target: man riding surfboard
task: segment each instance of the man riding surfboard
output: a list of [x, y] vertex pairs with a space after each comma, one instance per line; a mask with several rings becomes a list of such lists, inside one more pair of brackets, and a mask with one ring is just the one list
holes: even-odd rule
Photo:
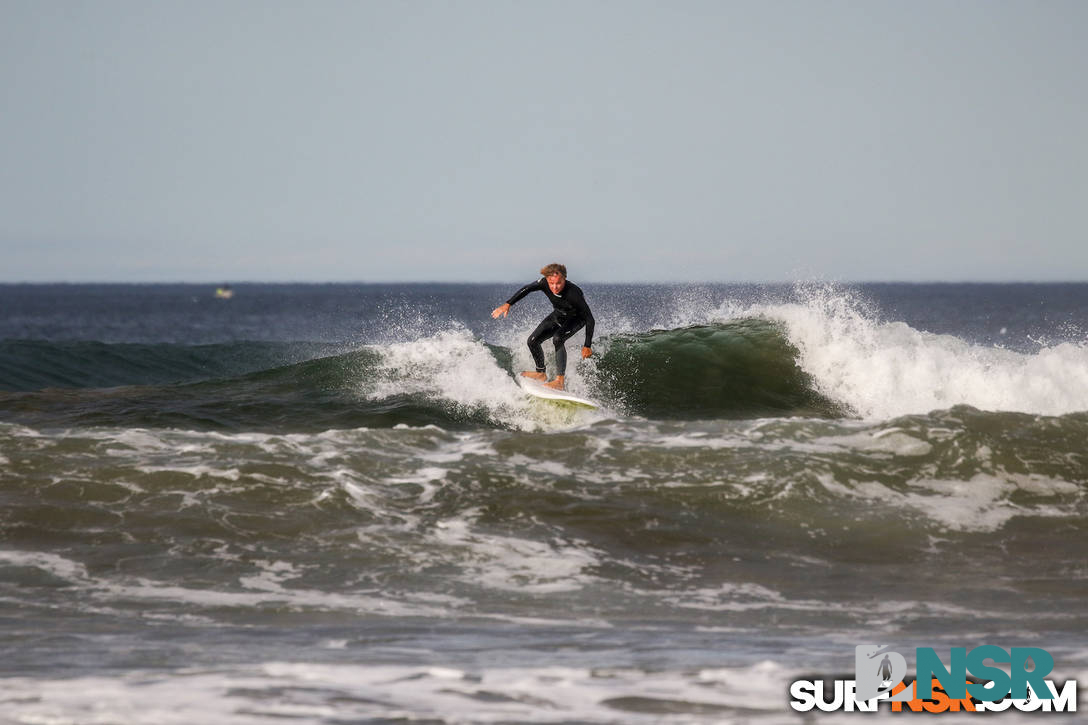
[[[595, 321], [581, 288], [566, 279], [566, 266], [554, 262], [541, 269], [542, 278], [521, 288], [506, 302], [492, 312], [492, 318], [506, 317], [512, 305], [533, 291], [543, 291], [553, 306], [553, 312], [542, 321], [528, 338], [527, 343], [536, 367], [536, 371], [523, 371], [521, 375], [540, 381], [547, 386], [560, 390], [564, 389], [566, 362], [565, 341], [585, 326], [585, 340], [581, 352], [582, 360], [592, 355], [592, 339]], [[556, 379], [547, 381], [544, 353], [542, 349], [542, 341], [552, 338], [556, 359]]]

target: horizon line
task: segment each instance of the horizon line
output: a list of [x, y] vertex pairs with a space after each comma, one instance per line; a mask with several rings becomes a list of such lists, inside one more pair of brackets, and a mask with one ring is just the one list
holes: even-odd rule
[[[436, 279], [350, 280], [305, 280], [259, 279], [222, 280], [218, 281], [165, 279], [151, 280], [83, 280], [58, 279], [54, 280], [0, 280], [0, 286], [63, 285], [175, 285], [198, 286], [279, 285], [384, 285], [395, 284], [418, 285], [456, 285], [463, 286], [482, 285], [515, 284], [522, 280], [488, 280], [460, 281]], [[1087, 284], [1088, 279], [924, 279], [907, 280], [887, 279], [834, 279], [817, 277], [773, 280], [623, 280], [605, 281], [586, 279], [577, 283], [599, 285], [771, 285], [810, 284], [875, 284], [932, 285], [936, 284], [963, 285], [969, 284], [984, 285], [1019, 284]]]

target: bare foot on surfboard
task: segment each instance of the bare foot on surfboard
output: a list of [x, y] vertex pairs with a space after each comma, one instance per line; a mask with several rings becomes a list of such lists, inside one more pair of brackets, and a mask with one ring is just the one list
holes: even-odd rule
[[544, 383], [545, 386], [553, 389], [560, 390], [560, 391], [565, 390], [564, 380], [564, 376], [557, 376], [556, 378], [549, 382]]
[[546, 373], [542, 373], [533, 371], [525, 371], [520, 374], [525, 377], [545, 383], [546, 383], [547, 379]]

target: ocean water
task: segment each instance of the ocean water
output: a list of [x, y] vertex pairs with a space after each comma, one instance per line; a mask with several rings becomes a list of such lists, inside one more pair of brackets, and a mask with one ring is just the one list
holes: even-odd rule
[[[530, 296], [497, 322], [488, 314], [522, 283], [501, 285], [237, 285], [230, 301], [202, 285], [2, 285], [0, 298], [0, 723], [802, 723], [810, 720], [788, 708], [790, 681], [818, 676], [853, 680], [855, 644], [881, 642], [909, 654], [915, 647], [1036, 646], [1055, 656], [1055, 681], [1088, 677], [1088, 285], [895, 285], [675, 286], [582, 284], [597, 317], [595, 356], [568, 369], [568, 387], [603, 403], [598, 411], [572, 410], [524, 397], [513, 376], [532, 365], [523, 341], [549, 307], [542, 295]], [[1034, 719], [1008, 712], [1002, 722]]]

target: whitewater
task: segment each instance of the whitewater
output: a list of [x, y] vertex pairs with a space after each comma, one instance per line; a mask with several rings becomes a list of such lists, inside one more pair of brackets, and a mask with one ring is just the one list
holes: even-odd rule
[[789, 683], [800, 678], [853, 679], [854, 645], [867, 642], [947, 649], [988, 644], [1045, 647], [1056, 659], [1055, 679], [1088, 679], [1088, 622], [1083, 607], [1088, 510], [1088, 285], [596, 285], [578, 280], [598, 320], [593, 357], [568, 369], [568, 387], [603, 403], [599, 410], [571, 410], [526, 397], [514, 378], [531, 364], [524, 339], [547, 310], [543, 300], [524, 299], [504, 321], [488, 313], [520, 285], [234, 285], [235, 298], [221, 301], [201, 285], [0, 285], [0, 626], [10, 654], [0, 666], [3, 722], [386, 722], [800, 723], [787, 704]]

